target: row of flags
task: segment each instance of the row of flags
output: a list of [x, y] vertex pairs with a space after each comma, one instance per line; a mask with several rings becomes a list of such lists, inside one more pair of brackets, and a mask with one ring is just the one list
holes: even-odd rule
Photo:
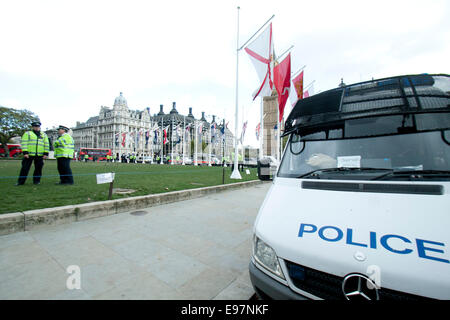
[[[304, 72], [303, 70], [291, 80], [291, 56], [290, 52], [282, 61], [277, 61], [274, 51], [274, 46], [272, 32], [272, 22], [264, 31], [244, 49], [247, 53], [255, 69], [259, 79], [259, 84], [253, 94], [253, 101], [257, 97], [271, 96], [273, 89], [277, 91], [278, 97], [279, 117], [278, 122], [282, 121], [287, 100], [289, 99], [293, 107], [299, 99], [306, 98], [313, 94], [313, 90], [312, 85], [308, 90], [304, 90]], [[257, 124], [255, 132], [259, 141], [260, 129], [260, 123]], [[291, 91], [292, 86], [295, 90]]]
[[[127, 144], [134, 143], [137, 145], [145, 137], [145, 146], [148, 147], [149, 140], [154, 142], [152, 144], [158, 144], [161, 142], [161, 138], [163, 139], [162, 143], [165, 144], [169, 143], [168, 134], [170, 125], [167, 126], [161, 129], [157, 124], [154, 127], [146, 131], [142, 130], [136, 131], [117, 133], [115, 135], [115, 147], [123, 146], [124, 148]], [[212, 123], [210, 127], [211, 133], [211, 142], [214, 143], [218, 142], [220, 137], [224, 142], [225, 138], [225, 128], [228, 128], [228, 123], [218, 131], [216, 123]], [[183, 133], [182, 131], [182, 127], [180, 124], [173, 127], [172, 134], [172, 140], [176, 145], [181, 142]], [[204, 124], [200, 123], [197, 127], [197, 134], [200, 141], [202, 140], [203, 134]], [[190, 139], [192, 124], [188, 124], [184, 131], [185, 139]]]

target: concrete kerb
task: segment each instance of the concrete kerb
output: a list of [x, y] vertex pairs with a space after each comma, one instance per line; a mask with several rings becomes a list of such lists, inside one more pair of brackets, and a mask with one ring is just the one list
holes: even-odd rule
[[2, 214], [0, 217], [0, 236], [12, 233], [23, 231], [25, 230], [25, 221], [24, 214], [21, 212], [18, 212], [14, 213]]
[[265, 182], [258, 180], [244, 182], [185, 190], [120, 199], [73, 205], [51, 208], [32, 210], [20, 212], [4, 214], [0, 214], [0, 236], [17, 232], [28, 231], [38, 228], [50, 225], [56, 225], [106, 216], [124, 212], [136, 210], [159, 205], [202, 197], [214, 193], [253, 186]]

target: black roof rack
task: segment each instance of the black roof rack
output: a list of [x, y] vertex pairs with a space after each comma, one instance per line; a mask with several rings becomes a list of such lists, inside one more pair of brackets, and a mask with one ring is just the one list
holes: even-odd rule
[[405, 75], [362, 82], [329, 90], [298, 101], [286, 120], [284, 136], [297, 130], [315, 126], [344, 120], [387, 115], [414, 113], [445, 112], [450, 112], [450, 76], [446, 74], [420, 74], [416, 75]]

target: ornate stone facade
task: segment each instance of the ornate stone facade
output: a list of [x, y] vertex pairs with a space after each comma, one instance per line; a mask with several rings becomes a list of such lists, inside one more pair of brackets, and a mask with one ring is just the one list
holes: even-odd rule
[[[176, 109], [176, 103], [173, 102], [172, 110], [165, 115], [162, 104], [158, 113], [151, 116], [149, 107], [142, 111], [129, 109], [127, 101], [121, 92], [114, 102], [112, 109], [101, 105], [99, 115], [90, 118], [84, 123], [77, 122], [76, 126], [72, 128], [76, 152], [83, 148], [110, 148], [114, 157], [132, 154], [145, 157], [155, 157], [161, 154], [161, 148], [164, 156], [174, 158], [184, 156], [191, 157], [195, 151], [191, 148], [197, 144], [191, 142], [195, 136], [195, 130], [202, 124], [202, 143], [198, 139], [197, 146], [197, 153], [209, 153], [211, 148], [211, 153], [221, 158], [224, 148], [226, 157], [231, 152], [234, 137], [230, 131], [226, 129], [225, 145], [219, 135], [223, 124], [216, 124], [216, 139], [209, 145], [211, 124], [215, 122], [215, 116], [209, 123], [205, 118], [203, 111], [201, 119], [195, 119], [190, 108], [187, 116], [180, 115]], [[162, 128], [167, 130], [167, 143], [163, 144]]]

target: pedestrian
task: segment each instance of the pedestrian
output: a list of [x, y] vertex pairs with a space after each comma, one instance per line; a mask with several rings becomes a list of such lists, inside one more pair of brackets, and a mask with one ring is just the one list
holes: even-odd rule
[[74, 151], [74, 142], [72, 137], [68, 134], [69, 128], [60, 125], [57, 130], [58, 134], [58, 138], [54, 143], [55, 156], [57, 160], [57, 168], [60, 176], [60, 180], [59, 185], [70, 185], [74, 184], [72, 172], [70, 166], [70, 161], [73, 157]]
[[44, 165], [44, 159], [48, 158], [49, 150], [49, 140], [47, 135], [41, 131], [41, 124], [39, 121], [31, 122], [32, 130], [24, 133], [21, 140], [21, 146], [23, 154], [23, 158], [19, 175], [16, 185], [19, 186], [24, 184], [26, 180], [33, 161], [34, 163], [33, 184], [37, 185], [40, 184], [40, 180], [42, 175], [42, 169]]

